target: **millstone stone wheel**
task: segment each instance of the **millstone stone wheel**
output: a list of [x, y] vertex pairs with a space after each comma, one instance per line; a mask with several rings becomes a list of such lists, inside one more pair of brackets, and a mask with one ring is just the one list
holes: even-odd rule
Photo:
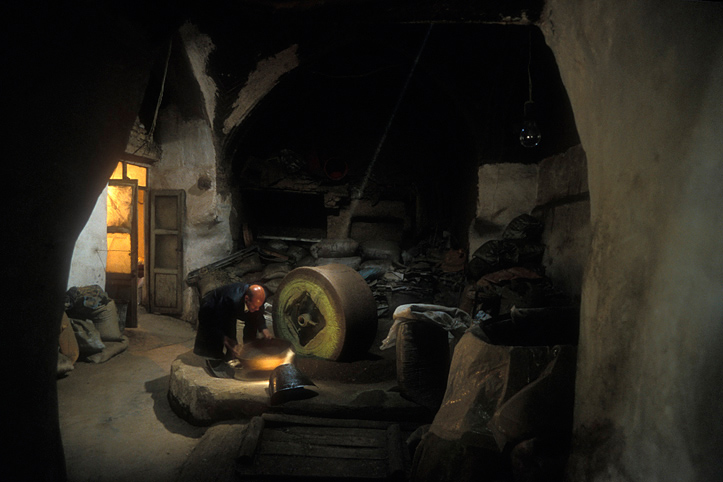
[[295, 352], [298, 356], [316, 357], [331, 360], [348, 360], [358, 358], [367, 352], [374, 340], [377, 330], [377, 318], [376, 303], [370, 288], [360, 274], [348, 266], [337, 263], [316, 267], [299, 267], [288, 273], [279, 285], [273, 305], [273, 324], [275, 335], [290, 341]]

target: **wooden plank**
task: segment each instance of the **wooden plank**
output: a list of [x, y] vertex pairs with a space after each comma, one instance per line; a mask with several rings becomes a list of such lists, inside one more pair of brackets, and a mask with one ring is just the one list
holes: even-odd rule
[[279, 442], [302, 443], [318, 445], [329, 445], [349, 447], [384, 447], [386, 444], [386, 437], [385, 432], [381, 431], [366, 433], [359, 432], [359, 430], [345, 429], [324, 430], [312, 432], [303, 431], [293, 427], [287, 427], [282, 429], [277, 428], [264, 430], [263, 437], [264, 440]]
[[259, 439], [264, 428], [264, 421], [262, 417], [257, 416], [252, 418], [245, 428], [238, 454], [237, 459], [240, 463], [249, 463], [253, 458], [257, 449]]
[[336, 434], [343, 435], [349, 435], [361, 437], [379, 438], [383, 439], [385, 437], [386, 429], [375, 429], [352, 427], [332, 427], [310, 426], [292, 426], [270, 427], [266, 424], [265, 426], [271, 431], [281, 432], [291, 434], [299, 434], [304, 436], [327, 435], [332, 435]]
[[268, 426], [287, 425], [306, 426], [347, 427], [366, 428], [386, 430], [393, 422], [353, 419], [336, 419], [296, 415], [280, 414], [264, 413], [262, 416]]
[[174, 314], [182, 313], [183, 307], [183, 224], [185, 217], [185, 190], [150, 190], [150, 223], [149, 227], [150, 243], [150, 259], [148, 275], [150, 302], [150, 308], [153, 313]]
[[255, 474], [262, 474], [268, 477], [283, 477], [283, 480], [291, 480], [295, 478], [308, 477], [347, 479], [385, 479], [387, 469], [385, 461], [362, 460], [326, 461], [300, 456], [257, 456], [254, 466], [256, 470]]
[[260, 455], [283, 455], [304, 456], [313, 458], [334, 459], [353, 459], [382, 460], [386, 462], [387, 458], [387, 452], [386, 447], [344, 447], [303, 443], [283, 442], [263, 440], [258, 447], [256, 452]]
[[154, 280], [155, 282], [153, 286], [154, 292], [154, 305], [159, 308], [174, 308], [177, 304], [178, 279], [176, 273], [168, 275], [158, 272], [161, 270], [156, 270]]
[[406, 476], [405, 463], [404, 455], [402, 451], [403, 443], [401, 433], [401, 428], [397, 423], [389, 427], [386, 432], [387, 446], [387, 462], [388, 476], [390, 480], [405, 480]]
[[187, 276], [186, 281], [189, 285], [193, 285], [198, 281], [199, 275], [218, 269], [233, 265], [241, 260], [254, 254], [260, 248], [253, 246], [236, 252], [227, 257], [221, 259], [215, 262], [209, 264], [203, 267], [189, 272]]
[[[249, 431], [249, 442], [244, 454], [248, 463], [237, 463], [237, 474], [244, 480], [304, 480], [347, 480], [361, 482], [394, 481], [405, 482], [408, 458], [405, 454], [402, 429], [399, 423], [380, 421], [363, 421], [343, 419], [326, 419], [311, 417], [264, 414], [255, 418], [261, 427], [260, 437], [251, 436]], [[258, 441], [252, 451], [252, 440]]]

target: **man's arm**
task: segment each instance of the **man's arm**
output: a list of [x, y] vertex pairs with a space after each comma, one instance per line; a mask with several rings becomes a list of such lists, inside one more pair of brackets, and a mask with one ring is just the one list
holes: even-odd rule
[[229, 352], [232, 353], [234, 358], [239, 359], [240, 355], [241, 346], [237, 342], [237, 341], [232, 339], [227, 336], [224, 336], [224, 344]]
[[251, 322], [256, 327], [256, 331], [262, 333], [265, 338], [268, 339], [274, 338], [268, 329], [266, 325], [266, 321], [261, 310], [258, 311], [247, 313], [250, 324]]

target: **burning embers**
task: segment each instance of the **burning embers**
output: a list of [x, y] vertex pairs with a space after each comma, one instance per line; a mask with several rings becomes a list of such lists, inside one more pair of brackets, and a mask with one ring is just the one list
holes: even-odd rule
[[258, 375], [263, 376], [268, 376], [270, 372], [280, 365], [293, 363], [295, 354], [292, 348], [291, 343], [283, 339], [277, 338], [271, 339], [259, 339], [249, 343], [244, 344], [239, 354], [237, 362], [238, 368], [236, 370], [244, 372], [245, 377], [252, 377], [259, 372]]

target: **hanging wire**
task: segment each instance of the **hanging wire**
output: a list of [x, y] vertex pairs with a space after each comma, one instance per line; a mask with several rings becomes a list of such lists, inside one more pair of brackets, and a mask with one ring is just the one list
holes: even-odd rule
[[164, 72], [162, 80], [161, 87], [158, 98], [154, 113], [152, 124], [148, 135], [149, 139], [153, 139], [153, 134], [155, 130], [159, 111], [163, 98], [167, 75], [171, 53], [173, 40], [172, 39], [169, 41], [169, 45], [165, 64], [164, 68]]
[[106, 250], [96, 249], [95, 251], [97, 255], [101, 265], [105, 271], [106, 268], [107, 258], [104, 261], [100, 254], [101, 252], [105, 252], [107, 257], [107, 254], [108, 250]]
[[145, 148], [151, 143], [156, 126], [159, 112], [164, 93], [172, 46], [172, 39], [169, 43], [161, 86], [155, 109], [151, 127], [146, 137], [143, 141], [134, 151], [131, 155], [135, 155], [140, 151]]
[[374, 165], [377, 159], [397, 112], [401, 104], [414, 72], [425, 47], [434, 23], [430, 23], [428, 29], [403, 86], [398, 97], [395, 105], [389, 118], [373, 156], [362, 181], [363, 182], [358, 191], [358, 196], [361, 197], [364, 192], [372, 171]]
[[531, 58], [532, 54], [531, 49], [531, 28], [528, 31], [528, 62], [527, 66], [528, 82], [528, 90], [529, 98], [528, 102], [533, 102], [532, 97], [532, 90], [531, 67]]

